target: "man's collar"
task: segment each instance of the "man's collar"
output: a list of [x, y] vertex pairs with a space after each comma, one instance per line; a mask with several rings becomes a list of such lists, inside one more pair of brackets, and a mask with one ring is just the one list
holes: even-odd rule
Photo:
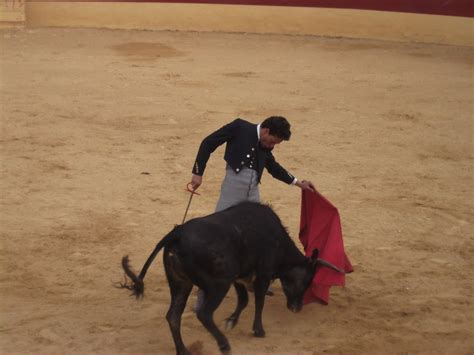
[[257, 133], [258, 141], [260, 141], [260, 128], [261, 124], [258, 124], [257, 127]]

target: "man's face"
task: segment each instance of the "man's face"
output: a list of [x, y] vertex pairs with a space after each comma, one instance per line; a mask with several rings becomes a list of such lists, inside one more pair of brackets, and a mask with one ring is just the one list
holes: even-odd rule
[[273, 149], [275, 145], [279, 144], [283, 141], [281, 138], [274, 136], [270, 135], [269, 130], [269, 128], [261, 128], [260, 133], [260, 142], [263, 147], [267, 149]]

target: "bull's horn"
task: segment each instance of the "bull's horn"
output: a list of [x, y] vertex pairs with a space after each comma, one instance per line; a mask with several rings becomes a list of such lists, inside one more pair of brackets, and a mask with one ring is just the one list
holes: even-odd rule
[[344, 273], [346, 272], [342, 270], [331, 263], [323, 259], [319, 258], [317, 259], [317, 263], [318, 263], [329, 268], [334, 270], [340, 273]]

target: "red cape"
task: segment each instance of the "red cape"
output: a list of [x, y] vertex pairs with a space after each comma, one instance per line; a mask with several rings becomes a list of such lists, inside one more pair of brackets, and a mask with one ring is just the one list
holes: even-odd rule
[[[326, 199], [321, 194], [303, 190], [302, 197], [300, 228], [299, 238], [303, 245], [307, 256], [311, 256], [313, 249], [319, 249], [319, 257], [333, 264], [347, 273], [353, 272], [352, 266], [344, 250], [341, 226], [338, 210]], [[316, 301], [327, 305], [329, 301], [329, 291], [331, 286], [345, 286], [345, 275], [335, 271], [326, 267], [320, 267], [318, 270], [309, 289], [305, 292], [304, 301], [305, 304]]]

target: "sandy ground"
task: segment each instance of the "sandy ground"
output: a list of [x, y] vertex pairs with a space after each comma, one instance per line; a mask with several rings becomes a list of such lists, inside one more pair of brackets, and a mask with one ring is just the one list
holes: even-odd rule
[[[310, 304], [295, 316], [286, 309], [280, 283], [275, 284], [276, 297], [268, 298], [263, 314], [267, 337], [261, 340], [251, 336], [253, 299], [236, 328], [227, 333], [235, 354], [307, 354], [325, 352], [411, 352], [474, 353], [473, 266], [473, 48], [295, 36], [70, 29], [1, 30], [1, 353], [28, 353], [173, 354], [174, 348], [165, 318], [170, 298], [160, 257], [148, 273], [146, 298], [140, 303], [112, 285], [123, 278], [119, 259], [129, 253], [134, 266], [139, 269], [159, 239], [182, 219], [189, 195], [184, 191], [201, 138], [237, 116], [256, 122], [274, 114], [287, 116], [293, 126], [293, 138], [277, 148], [275, 155], [286, 168], [300, 178], [310, 179], [340, 210], [347, 252], [356, 271], [347, 277], [347, 287], [333, 289], [329, 306]], [[301, 192], [265, 175], [260, 189], [264, 200], [271, 203], [297, 241]], [[189, 217], [212, 213], [224, 171], [223, 150], [219, 149], [210, 161], [200, 196], [193, 200]], [[187, 307], [182, 327], [186, 345], [201, 341], [204, 354], [218, 354], [216, 344]], [[235, 296], [232, 290], [214, 317], [219, 325], [234, 307]]]

